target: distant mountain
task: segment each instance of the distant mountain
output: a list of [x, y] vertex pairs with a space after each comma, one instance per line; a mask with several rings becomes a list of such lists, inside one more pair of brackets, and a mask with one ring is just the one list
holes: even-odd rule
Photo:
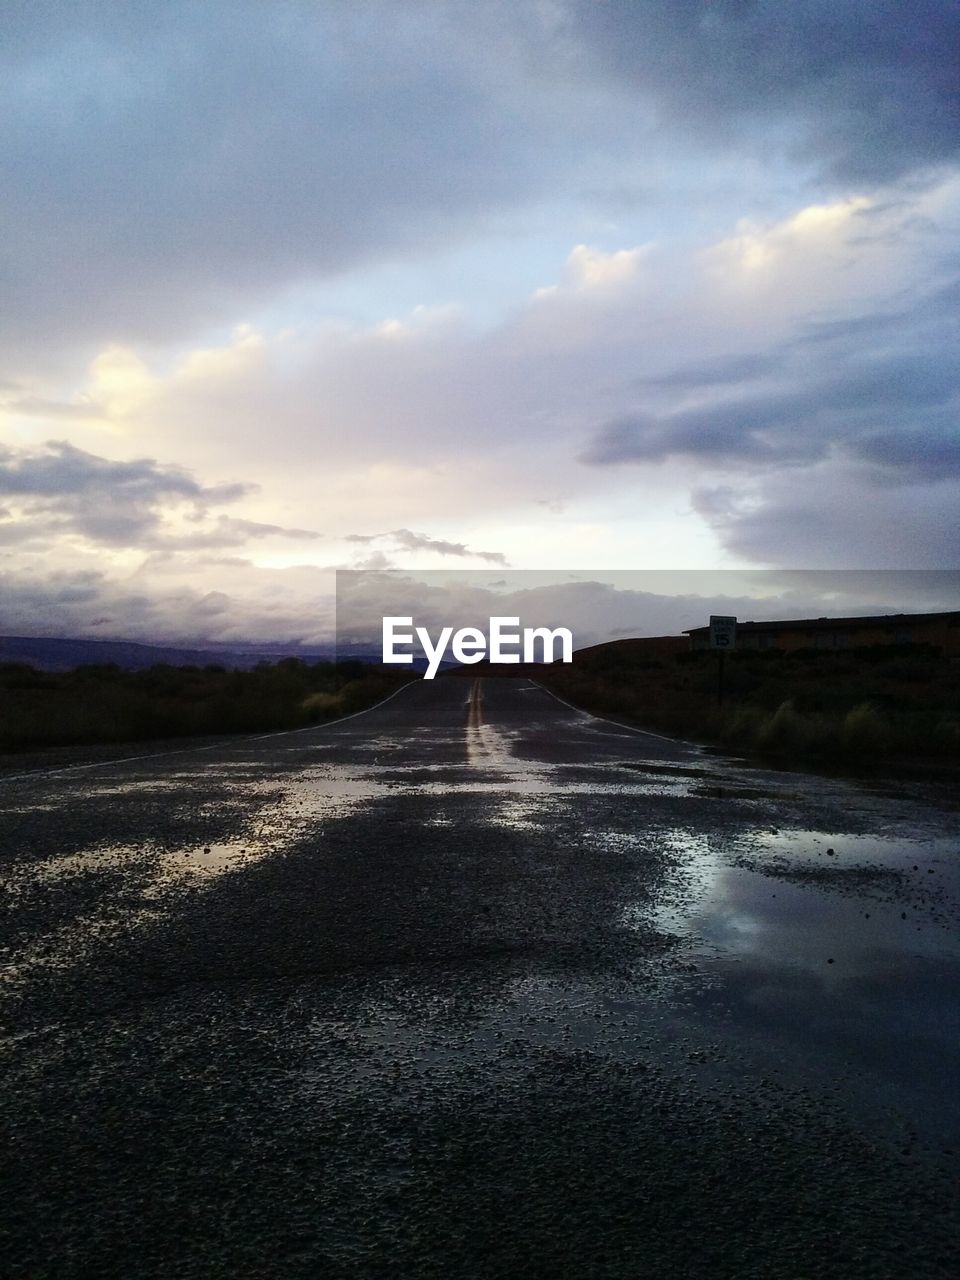
[[[331, 660], [337, 656], [335, 645], [253, 644], [234, 647], [211, 645], [195, 648], [151, 645], [132, 641], [37, 637], [0, 636], [0, 663], [25, 663], [37, 669], [49, 671], [67, 671], [79, 666], [113, 664], [125, 670], [138, 670], [161, 664], [180, 666], [203, 666], [215, 664], [234, 669], [250, 669], [260, 662], [275, 662], [287, 657], [295, 657], [311, 662]], [[352, 652], [340, 654], [341, 659], [348, 657], [370, 662], [380, 662], [380, 654]]]
[[[68, 671], [80, 666], [99, 665], [115, 665], [124, 670], [140, 670], [161, 664], [176, 666], [205, 666], [213, 664], [240, 670], [251, 669], [261, 662], [275, 663], [285, 658], [297, 658], [307, 662], [352, 660], [375, 665], [382, 663], [382, 654], [366, 646], [304, 645], [262, 642], [233, 647], [211, 644], [196, 648], [152, 645], [134, 641], [12, 636], [0, 636], [0, 663], [24, 663], [36, 669], [53, 672]], [[414, 671], [423, 672], [427, 666], [426, 657], [418, 655], [411, 666]], [[440, 670], [456, 669], [460, 664], [446, 656], [440, 663]], [[505, 674], [516, 674], [516, 670], [508, 669]]]

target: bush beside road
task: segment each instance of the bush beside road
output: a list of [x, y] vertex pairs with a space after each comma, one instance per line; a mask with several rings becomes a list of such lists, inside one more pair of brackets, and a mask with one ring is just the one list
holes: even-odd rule
[[414, 677], [409, 674], [356, 661], [308, 663], [291, 657], [272, 664], [264, 663], [247, 672], [213, 665], [203, 667], [159, 665], [142, 671], [125, 671], [116, 666], [83, 666], [69, 672], [42, 672], [23, 664], [0, 664], [0, 752], [20, 752], [60, 746], [148, 740], [291, 729], [338, 718], [373, 705]]
[[658, 656], [620, 645], [599, 646], [574, 655], [573, 665], [538, 666], [529, 674], [560, 696], [588, 711], [625, 720], [638, 726], [760, 756], [771, 761], [822, 763], [845, 768], [898, 757], [914, 761], [960, 761], [960, 662], [923, 645], [890, 645], [848, 650], [741, 651], [726, 655], [722, 702], [718, 696], [718, 654], [708, 651], [690, 651]]

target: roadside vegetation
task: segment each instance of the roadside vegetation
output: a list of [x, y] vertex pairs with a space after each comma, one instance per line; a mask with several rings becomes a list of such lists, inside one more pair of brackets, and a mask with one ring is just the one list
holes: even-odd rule
[[16, 752], [58, 746], [291, 729], [336, 718], [374, 705], [412, 677], [358, 661], [308, 663], [291, 657], [272, 664], [262, 663], [250, 671], [229, 670], [215, 664], [203, 667], [158, 665], [143, 671], [125, 671], [116, 666], [83, 666], [66, 673], [41, 672], [23, 664], [0, 664], [0, 752]]
[[574, 658], [572, 666], [537, 667], [535, 678], [579, 707], [650, 728], [781, 762], [826, 764], [848, 769], [895, 757], [914, 761], [937, 760], [960, 762], [960, 663], [925, 645], [887, 645], [845, 650], [741, 651], [726, 655], [722, 703], [718, 701], [718, 654], [698, 650], [656, 658], [612, 647], [600, 646]]

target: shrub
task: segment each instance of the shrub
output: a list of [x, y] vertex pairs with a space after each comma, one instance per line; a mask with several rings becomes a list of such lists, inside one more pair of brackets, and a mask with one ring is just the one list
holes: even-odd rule
[[113, 666], [90, 666], [63, 673], [42, 673], [20, 664], [0, 664], [0, 751], [19, 751], [58, 745], [208, 734], [241, 733], [293, 728], [367, 708], [413, 677], [408, 674], [352, 663], [345, 668], [327, 662], [311, 667], [296, 659], [273, 664], [261, 663], [252, 671], [229, 671], [212, 663], [205, 668], [160, 666], [132, 673]]
[[936, 725], [931, 736], [934, 747], [947, 754], [960, 754], [960, 719], [943, 718]]
[[876, 706], [870, 702], [863, 702], [851, 709], [844, 718], [841, 730], [841, 740], [845, 748], [856, 753], [872, 754], [889, 750], [894, 744], [894, 734], [892, 728]]
[[788, 699], [780, 704], [774, 713], [760, 727], [757, 734], [757, 745], [764, 750], [788, 754], [800, 754], [822, 752], [835, 745], [835, 732], [829, 720], [821, 716], [798, 712], [792, 700]]
[[314, 721], [331, 718], [341, 713], [343, 703], [340, 694], [320, 691], [309, 695], [301, 704], [301, 708], [306, 714], [309, 720]]
[[747, 706], [737, 708], [726, 716], [721, 729], [721, 739], [726, 742], [751, 746], [756, 745], [766, 718], [763, 711], [758, 707]]

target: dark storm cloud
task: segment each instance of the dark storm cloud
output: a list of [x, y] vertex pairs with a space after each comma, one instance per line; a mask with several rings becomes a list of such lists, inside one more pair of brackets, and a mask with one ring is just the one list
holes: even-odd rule
[[904, 302], [901, 306], [859, 314], [854, 314], [833, 320], [814, 318], [806, 320], [799, 331], [798, 343], [811, 347], [821, 344], [851, 343], [862, 338], [869, 345], [885, 340], [901, 341], [903, 333], [925, 328], [933, 346], [943, 342], [943, 331], [956, 328], [960, 314], [960, 260], [954, 255], [940, 253], [934, 261], [937, 274], [947, 282]]
[[815, 462], [836, 447], [887, 466], [959, 465], [957, 412], [932, 412], [956, 400], [960, 392], [957, 366], [943, 367], [936, 358], [907, 360], [892, 355], [869, 368], [848, 368], [839, 376], [772, 393], [739, 396], [726, 403], [664, 415], [637, 414], [612, 421], [599, 432], [584, 455], [584, 460], [597, 465], [663, 460], [671, 456], [692, 456], [704, 461], [784, 465]]
[[252, 0], [131, 4], [115, 0], [5, 4], [0, 19], [0, 162], [5, 186], [0, 273], [10, 333], [18, 339], [160, 335], [221, 315], [230, 304], [299, 278], [336, 273], [404, 247], [431, 245], [542, 183], [548, 149], [522, 128], [520, 99], [509, 110], [472, 70], [490, 56], [483, 41], [471, 50], [451, 11], [421, 4], [398, 6], [383, 0], [332, 6]]
[[702, 490], [693, 494], [693, 505], [721, 537], [727, 549], [755, 563], [789, 566], [849, 567], [854, 557], [863, 568], [900, 568], [960, 565], [960, 525], [956, 517], [960, 504], [960, 477], [956, 471], [935, 482], [914, 482], [878, 490], [873, 475], [864, 475], [853, 465], [773, 477], [758, 490], [745, 487]]
[[775, 133], [792, 138], [796, 151], [844, 181], [885, 181], [956, 156], [960, 147], [960, 7], [952, 0], [796, 0], [784, 5], [756, 0], [568, 0], [569, 31], [596, 71], [619, 78], [650, 99], [666, 122], [697, 130], [706, 139], [737, 141], [750, 134]]
[[[210, 509], [249, 495], [257, 487], [243, 484], [202, 485], [186, 470], [147, 458], [124, 462], [110, 461], [61, 442], [49, 442], [40, 453], [0, 446], [0, 494], [19, 510], [8, 512], [0, 527], [0, 543], [46, 544], [65, 534], [74, 534], [106, 546], [191, 548], [239, 546], [251, 539], [275, 535], [302, 538], [318, 538], [317, 533], [220, 515], [210, 523]], [[164, 524], [170, 512], [180, 512], [199, 528], [184, 534], [172, 533]]]
[[743, 382], [776, 371], [782, 360], [776, 353], [749, 353], [727, 357], [658, 374], [646, 376], [637, 380], [636, 386], [667, 389], [676, 388], [687, 390], [696, 388]]
[[[506, 566], [508, 562], [503, 554], [498, 552], [471, 549], [464, 543], [432, 538], [424, 534], [416, 533], [408, 529], [402, 528], [382, 534], [365, 535], [357, 534], [347, 535], [345, 541], [354, 543], [367, 544], [378, 541], [387, 540], [400, 550], [415, 551], [427, 551], [444, 556], [477, 558]], [[386, 566], [370, 564], [355, 567], [377, 568]]]
[[66, 502], [75, 497], [104, 499], [120, 493], [132, 501], [154, 502], [160, 498], [173, 496], [205, 503], [233, 501], [251, 491], [249, 486], [235, 484], [207, 487], [199, 483], [184, 469], [143, 458], [128, 462], [111, 461], [79, 449], [64, 441], [48, 442], [44, 452], [37, 453], [0, 446], [0, 494], [42, 498], [55, 497]]
[[684, 399], [696, 395], [696, 407], [653, 408], [643, 405], [602, 425], [581, 457], [593, 466], [658, 461], [677, 456], [760, 471], [811, 464], [835, 454], [874, 465], [878, 482], [902, 482], [960, 472], [960, 347], [951, 289], [941, 289], [895, 316], [859, 317], [801, 330], [797, 338], [762, 356], [733, 356], [712, 365], [682, 368], [644, 384]]
[[[768, 135], [846, 180], [884, 181], [955, 155], [960, 135], [957, 54], [960, 9], [948, 0], [797, 0], [789, 5], [699, 0], [563, 0], [552, 5], [374, 0], [338, 5], [252, 0], [133, 4], [118, 0], [10, 0], [0, 8], [0, 165], [5, 189], [0, 228], [0, 285], [7, 303], [0, 333], [21, 346], [172, 336], [223, 319], [287, 286], [443, 244], [528, 201], [569, 196], [601, 150], [628, 171], [632, 202], [657, 197], [644, 165], [649, 146], [716, 143], [749, 148]], [[645, 101], [660, 125], [653, 141], [640, 124]]]
[[298, 528], [290, 528], [274, 524], [242, 519], [220, 515], [211, 523], [193, 533], [176, 535], [164, 534], [152, 541], [152, 545], [159, 545], [172, 550], [188, 550], [212, 548], [240, 547], [255, 539], [271, 537], [279, 537], [313, 541], [324, 536], [315, 531]]
[[950, 433], [940, 435], [931, 431], [914, 430], [899, 433], [889, 432], [866, 437], [858, 442], [857, 453], [862, 459], [899, 472], [931, 477], [937, 479], [950, 474], [960, 476], [960, 425], [954, 412], [945, 426]]
[[213, 640], [240, 641], [253, 638], [293, 639], [303, 632], [307, 618], [307, 609], [255, 603], [219, 590], [205, 591], [187, 587], [159, 588], [146, 593], [97, 571], [56, 571], [26, 575], [0, 569], [0, 634], [102, 638], [125, 638], [153, 643]]

